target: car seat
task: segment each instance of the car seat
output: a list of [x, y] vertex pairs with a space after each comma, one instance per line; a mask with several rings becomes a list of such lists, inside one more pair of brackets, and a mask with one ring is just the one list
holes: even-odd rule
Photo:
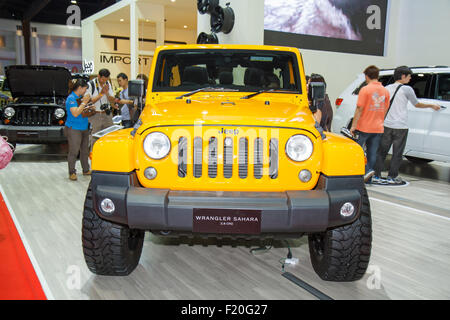
[[219, 75], [219, 82], [221, 85], [228, 86], [232, 86], [234, 81], [233, 74], [232, 72], [221, 72]]
[[186, 67], [183, 74], [182, 83], [184, 85], [204, 85], [209, 83], [208, 76], [208, 74], [206, 68], [200, 67], [192, 66], [190, 67]]
[[263, 86], [264, 80], [264, 72], [261, 70], [257, 68], [248, 68], [245, 73], [244, 78], [244, 83], [246, 86], [261, 87]]

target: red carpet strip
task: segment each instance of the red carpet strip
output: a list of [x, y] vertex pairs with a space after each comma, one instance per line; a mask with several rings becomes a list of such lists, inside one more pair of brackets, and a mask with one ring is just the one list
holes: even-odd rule
[[46, 297], [32, 264], [4, 200], [0, 192], [0, 300], [46, 300]]

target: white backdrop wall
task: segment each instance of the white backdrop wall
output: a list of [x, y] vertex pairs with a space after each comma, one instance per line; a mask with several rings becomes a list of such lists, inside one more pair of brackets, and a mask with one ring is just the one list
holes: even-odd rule
[[[301, 50], [303, 55], [306, 73], [321, 73], [325, 78], [328, 85], [328, 93], [333, 103], [340, 93], [369, 65], [374, 64], [381, 68], [391, 68], [401, 65], [419, 66], [426, 65], [450, 65], [450, 42], [447, 34], [450, 29], [450, 20], [448, 16], [450, 9], [450, 0], [435, 0], [431, 1], [415, 0], [390, 0], [390, 7], [388, 11], [388, 24], [386, 52], [384, 57], [341, 53], [311, 50]], [[223, 44], [263, 44], [264, 14], [264, 0], [220, 0], [220, 4], [224, 7], [226, 2], [231, 2], [231, 7], [235, 10], [236, 18], [236, 25], [232, 32], [228, 35], [219, 34], [219, 41]], [[210, 32], [209, 15], [202, 15], [198, 14], [198, 32]]]
[[[94, 61], [95, 71], [96, 74], [100, 69], [105, 68], [109, 69], [111, 73], [111, 77], [114, 78], [120, 73], [124, 71], [130, 78], [131, 70], [130, 64], [126, 64], [120, 61], [113, 62], [101, 59], [102, 53], [106, 52], [111, 54], [105, 54], [109, 60], [115, 52], [130, 55], [130, 41], [124, 40], [118, 40], [117, 45], [117, 51], [114, 50], [114, 41], [110, 39], [101, 38], [101, 35], [105, 35], [126, 37], [130, 37], [130, 28], [128, 23], [98, 22], [89, 22], [83, 25], [83, 60]], [[165, 37], [166, 41], [177, 41], [184, 42], [191, 44], [196, 42], [196, 31], [192, 30], [165, 28]], [[139, 37], [146, 39], [156, 39], [156, 25], [147, 23], [145, 24], [139, 23]], [[142, 57], [141, 62], [138, 69], [138, 73], [149, 75], [152, 57], [147, 55]], [[147, 42], [139, 42], [139, 50], [147, 51], [154, 51], [156, 47], [155, 43]]]

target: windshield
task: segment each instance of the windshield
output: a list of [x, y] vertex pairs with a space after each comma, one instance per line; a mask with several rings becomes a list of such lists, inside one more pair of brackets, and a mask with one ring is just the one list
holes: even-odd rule
[[161, 52], [158, 59], [153, 88], [154, 92], [188, 92], [207, 87], [244, 92], [253, 92], [272, 89], [286, 91], [283, 93], [301, 93], [301, 88], [297, 60], [295, 54], [288, 52], [233, 50], [170, 50]]

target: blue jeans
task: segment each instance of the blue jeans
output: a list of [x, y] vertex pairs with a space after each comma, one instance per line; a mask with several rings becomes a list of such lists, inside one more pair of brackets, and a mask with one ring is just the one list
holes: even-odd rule
[[365, 169], [366, 173], [374, 169], [377, 157], [378, 148], [383, 134], [372, 133], [358, 132], [359, 136], [357, 143], [362, 147], [366, 146], [366, 151], [367, 163]]

